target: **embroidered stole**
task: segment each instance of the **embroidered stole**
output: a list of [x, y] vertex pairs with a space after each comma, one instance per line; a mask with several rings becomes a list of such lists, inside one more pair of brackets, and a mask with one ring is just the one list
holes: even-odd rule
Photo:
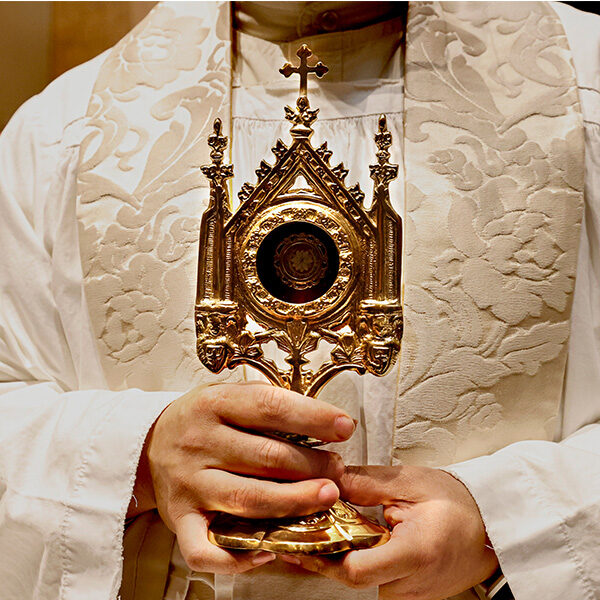
[[[521, 439], [550, 439], [554, 432], [562, 389], [583, 197], [583, 131], [572, 63], [562, 25], [552, 9], [544, 3], [419, 3], [410, 3], [407, 31], [404, 159], [406, 178], [404, 273], [405, 326], [396, 399], [392, 461], [439, 465], [480, 455]], [[171, 3], [157, 6], [144, 21], [111, 50], [98, 78], [88, 109], [88, 132], [82, 145], [78, 179], [78, 214], [85, 290], [108, 388], [187, 389], [208, 377], [195, 355], [194, 305], [200, 216], [208, 201], [208, 186], [198, 167], [210, 162], [206, 140], [218, 115], [230, 133], [231, 39], [230, 6], [226, 3]]]

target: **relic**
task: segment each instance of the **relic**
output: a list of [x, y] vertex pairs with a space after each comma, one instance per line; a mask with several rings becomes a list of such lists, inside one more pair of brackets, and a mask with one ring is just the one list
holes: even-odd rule
[[[201, 170], [210, 181], [210, 203], [201, 220], [196, 319], [198, 357], [214, 373], [243, 364], [256, 368], [273, 384], [315, 397], [327, 382], [344, 370], [384, 375], [398, 356], [402, 331], [401, 282], [401, 220], [389, 201], [389, 184], [397, 175], [399, 166], [389, 163], [392, 138], [382, 114], [375, 138], [377, 163], [369, 167], [374, 184], [373, 200], [367, 209], [360, 186], [345, 187], [345, 165], [330, 166], [331, 153], [326, 142], [314, 149], [310, 141], [319, 109], [311, 109], [307, 95], [307, 77], [310, 72], [322, 77], [329, 69], [321, 63], [309, 68], [310, 49], [305, 44], [296, 52], [301, 61], [298, 68], [286, 63], [280, 71], [285, 76], [300, 74], [300, 92], [295, 109], [285, 106], [285, 118], [292, 122], [290, 146], [279, 139], [272, 149], [276, 162], [272, 165], [263, 160], [257, 170], [258, 182], [242, 186], [235, 211], [229, 198], [227, 180], [233, 176], [233, 166], [222, 163], [227, 143], [220, 119], [215, 120], [213, 133], [209, 138], [212, 163]], [[375, 545], [389, 539], [389, 531], [365, 517], [349, 505], [339, 500], [329, 511], [296, 519], [253, 520], [218, 514], [211, 524], [208, 537], [218, 545], [231, 548], [260, 549], [291, 554], [329, 553]], [[309, 368], [309, 356], [321, 342], [331, 345], [330, 359], [314, 371]], [[264, 354], [262, 345], [274, 341], [290, 368], [284, 368]], [[275, 436], [307, 446], [319, 445], [321, 441], [281, 431]]]

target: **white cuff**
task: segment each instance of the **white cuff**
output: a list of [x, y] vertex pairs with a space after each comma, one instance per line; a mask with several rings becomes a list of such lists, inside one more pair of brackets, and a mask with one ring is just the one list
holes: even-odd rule
[[444, 468], [462, 482], [468, 488], [478, 505], [489, 537], [516, 600], [593, 600], [600, 589], [598, 541], [600, 537], [600, 442], [600, 427], [592, 431], [594, 452], [584, 448], [543, 441], [530, 441], [515, 443], [492, 455], [478, 458]]
[[116, 598], [120, 584], [122, 565], [122, 550], [125, 516], [132, 495], [139, 458], [148, 431], [165, 407], [182, 394], [170, 392], [143, 392], [139, 390], [128, 390], [122, 393], [125, 397], [112, 408], [91, 439], [79, 468], [71, 500], [71, 507], [85, 506], [86, 510], [69, 510], [63, 524], [65, 548], [69, 563], [68, 583], [63, 590], [65, 600], [96, 599]]
[[0, 397], [0, 553], [2, 559], [2, 599], [23, 600], [27, 598], [74, 600], [106, 600], [116, 597], [120, 586], [124, 521], [132, 492], [139, 458], [147, 432], [165, 407], [179, 396], [180, 392], [146, 392], [136, 389], [114, 392], [106, 390], [81, 391], [62, 393], [54, 383], [3, 385]]

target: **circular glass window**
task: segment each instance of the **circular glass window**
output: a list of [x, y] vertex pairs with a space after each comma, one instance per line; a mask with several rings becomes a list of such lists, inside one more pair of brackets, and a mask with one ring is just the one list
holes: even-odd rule
[[282, 301], [298, 304], [310, 302], [325, 294], [335, 280], [339, 269], [339, 255], [335, 242], [325, 230], [313, 224], [305, 222], [290, 222], [276, 228], [265, 237], [257, 252], [257, 271], [261, 283], [270, 294]]

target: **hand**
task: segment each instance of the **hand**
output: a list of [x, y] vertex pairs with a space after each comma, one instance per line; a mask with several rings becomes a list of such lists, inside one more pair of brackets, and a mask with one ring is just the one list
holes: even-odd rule
[[[344, 466], [340, 456], [328, 451], [305, 448], [256, 434], [252, 431], [280, 431], [304, 434], [326, 441], [341, 441], [350, 437], [354, 429], [354, 422], [345, 412], [327, 403], [269, 385], [256, 384], [221, 384], [196, 388], [175, 401], [161, 414], [147, 438], [138, 473], [139, 484], [133, 492], [146, 499], [143, 503], [145, 509], [156, 506], [165, 524], [176, 533], [181, 552], [189, 567], [196, 571], [223, 573], [243, 572], [274, 558], [270, 553], [229, 552], [208, 542], [207, 529], [215, 510], [240, 516], [252, 518], [281, 517], [308, 514], [329, 508], [338, 498], [340, 492], [333, 482], [343, 474]], [[287, 480], [276, 483], [270, 479]]]
[[490, 577], [499, 566], [493, 550], [486, 543], [486, 533], [477, 505], [465, 486], [449, 474], [441, 470], [412, 466], [389, 467], [368, 466], [364, 467], [348, 467], [339, 484], [342, 497], [358, 505], [384, 505], [384, 518], [393, 529], [391, 539], [384, 545], [369, 549], [348, 552], [339, 558], [311, 557], [282, 557], [287, 562], [294, 563], [356, 588], [379, 587], [379, 600], [441, 600], [462, 592]]

